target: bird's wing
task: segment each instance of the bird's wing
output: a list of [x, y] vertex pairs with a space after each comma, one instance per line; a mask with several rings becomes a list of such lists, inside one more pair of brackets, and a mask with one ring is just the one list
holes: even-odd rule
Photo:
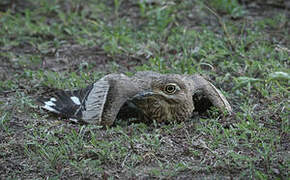
[[203, 107], [196, 107], [201, 104], [204, 105], [207, 103], [204, 101], [211, 101], [209, 102], [220, 110], [223, 111], [225, 110], [229, 112], [227, 113], [232, 113], [232, 109], [229, 103], [223, 94], [211, 83], [201, 76], [199, 75], [190, 75], [192, 76], [187, 76], [186, 75], [185, 80], [187, 83], [191, 92], [192, 92], [193, 97], [196, 95], [203, 95], [203, 99], [199, 99], [198, 104], [196, 100], [195, 103], [195, 108], [198, 109]]
[[102, 124], [102, 117], [104, 110], [104, 106], [107, 100], [108, 93], [110, 88], [110, 85], [108, 81], [103, 79], [101, 79], [93, 84], [93, 88], [91, 90], [88, 94], [86, 99], [83, 100], [83, 105], [84, 108], [79, 111], [82, 111], [82, 120], [84, 120], [86, 122], [94, 124]]
[[138, 78], [130, 78], [122, 74], [109, 74], [86, 88], [78, 90], [72, 91], [64, 91], [60, 90], [53, 93], [48, 96], [44, 97], [40, 97], [38, 100], [40, 107], [54, 113], [68, 118], [74, 121], [81, 121], [92, 124], [105, 125], [112, 125], [117, 117], [118, 114], [122, 107], [127, 101], [141, 90], [144, 85], [142, 80], [140, 82]]
[[46, 97], [41, 97], [37, 99], [37, 100], [40, 105], [40, 107], [49, 111], [68, 118], [72, 120], [77, 121], [81, 120], [87, 123], [99, 124], [102, 120], [102, 116], [107, 97], [108, 92], [110, 87], [109, 82], [103, 78], [85, 88], [79, 90], [69, 91], [64, 91], [60, 90], [53, 93]]
[[138, 79], [128, 77], [123, 74], [109, 74], [105, 79], [109, 82], [110, 86], [109, 92], [108, 93], [107, 100], [104, 106], [104, 110], [102, 118], [102, 125], [111, 125], [117, 117], [117, 116], [121, 109], [129, 99], [138, 93], [142, 88], [142, 83], [139, 82]]

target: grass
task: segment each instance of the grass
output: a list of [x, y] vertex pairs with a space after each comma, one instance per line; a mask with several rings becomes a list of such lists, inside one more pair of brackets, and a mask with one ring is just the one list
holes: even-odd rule
[[[66, 177], [75, 178], [160, 178], [197, 178], [286, 179], [289, 175], [289, 50], [289, 23], [286, 18], [290, 10], [276, 9], [272, 8], [266, 13], [257, 9], [252, 9], [235, 1], [228, 2], [216, 0], [209, 3], [202, 1], [156, 1], [156, 3], [114, 0], [115, 1], [64, 1], [60, 0], [48, 1], [27, 1], [22, 2], [27, 6], [21, 6], [17, 0], [13, 7], [0, 12], [0, 116], [0, 177], [12, 179], [18, 178], [31, 179], [43, 178], [58, 179]], [[204, 75], [223, 91], [233, 107], [235, 115], [223, 118], [213, 110], [208, 118], [196, 117], [189, 121], [178, 124], [164, 125], [147, 125], [140, 123], [129, 125], [123, 121], [112, 127], [102, 127], [69, 123], [56, 117], [49, 115], [34, 104], [34, 99], [49, 88], [72, 89], [83, 87], [110, 72], [121, 72], [130, 75], [143, 70], [150, 70], [166, 73], [190, 74], [199, 73]], [[10, 4], [5, 1], [0, 6]]]

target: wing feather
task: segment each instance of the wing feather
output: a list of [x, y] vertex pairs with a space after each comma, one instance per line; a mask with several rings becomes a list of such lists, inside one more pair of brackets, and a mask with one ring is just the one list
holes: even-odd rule
[[222, 94], [220, 90], [219, 90], [211, 83], [201, 76], [199, 75], [192, 75], [190, 76], [186, 76], [185, 78], [188, 83], [189, 86], [192, 93], [192, 95], [198, 94], [202, 94], [216, 107], [221, 111], [227, 110], [226, 111], [231, 114], [232, 113], [232, 109], [230, 104], [223, 94]]
[[100, 124], [102, 120], [102, 115], [104, 110], [104, 106], [106, 102], [107, 97], [110, 86], [108, 81], [101, 79], [93, 84], [93, 88], [92, 89], [82, 103], [83, 105], [82, 110], [81, 108], [82, 114], [82, 120], [84, 120], [86, 122], [94, 124]]

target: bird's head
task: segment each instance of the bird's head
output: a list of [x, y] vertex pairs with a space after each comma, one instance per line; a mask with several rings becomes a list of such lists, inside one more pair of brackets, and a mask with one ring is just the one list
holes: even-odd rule
[[162, 122], [182, 121], [189, 118], [193, 110], [193, 105], [192, 96], [188, 89], [186, 85], [181, 78], [168, 76], [163, 76], [153, 80], [151, 83], [150, 88], [143, 91], [135, 95], [131, 100], [134, 105], [143, 112], [146, 117], [151, 120], [155, 120], [158, 122]]

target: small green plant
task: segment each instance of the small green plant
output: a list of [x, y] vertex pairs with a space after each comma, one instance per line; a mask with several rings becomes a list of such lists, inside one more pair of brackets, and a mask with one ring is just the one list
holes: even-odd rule
[[6, 132], [8, 132], [9, 128], [10, 127], [6, 124], [9, 123], [10, 116], [9, 118], [10, 114], [7, 112], [2, 112], [4, 113], [0, 113], [1, 114], [0, 121], [0, 129], [2, 129]]
[[220, 13], [223, 13], [228, 14], [233, 17], [235, 18], [240, 17], [243, 15], [244, 15], [245, 12], [243, 8], [238, 2], [237, 0], [213, 0], [208, 2], [210, 6]]

